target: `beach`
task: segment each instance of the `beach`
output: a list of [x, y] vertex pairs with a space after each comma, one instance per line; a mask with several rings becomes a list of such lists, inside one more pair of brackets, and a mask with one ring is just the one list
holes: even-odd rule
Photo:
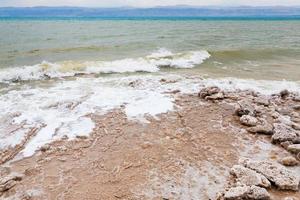
[[[292, 20], [177, 20], [116, 20], [90, 19], [86, 20], [20, 19], [0, 20], [1, 33], [0, 68], [0, 199], [201, 199], [272, 199], [277, 200], [300, 199], [299, 187], [300, 177], [300, 149], [300, 69], [299, 22]], [[17, 38], [18, 43], [11, 42]]]

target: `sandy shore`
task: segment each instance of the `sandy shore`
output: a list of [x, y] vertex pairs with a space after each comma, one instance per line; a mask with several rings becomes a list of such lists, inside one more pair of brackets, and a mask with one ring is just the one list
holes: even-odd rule
[[[250, 91], [223, 92], [216, 88], [205, 88], [198, 94], [185, 95], [178, 91], [173, 91], [177, 110], [155, 117], [147, 116], [148, 123], [128, 120], [122, 109], [118, 109], [101, 116], [95, 115], [91, 116], [96, 125], [90, 137], [80, 137], [74, 140], [61, 140], [45, 146], [33, 156], [22, 160], [6, 162], [0, 167], [1, 171], [0, 191], [1, 199], [57, 199], [61, 200], [104, 199], [208, 199], [238, 199], [238, 197], [227, 196], [235, 189], [244, 190], [240, 195], [240, 199], [272, 199], [276, 200], [287, 199], [300, 199], [299, 184], [300, 169], [299, 162], [300, 155], [297, 149], [297, 145], [300, 141], [300, 106], [299, 97], [286, 91], [278, 95], [266, 96]], [[249, 187], [257, 187], [262, 194], [260, 198], [249, 195]], [[242, 174], [233, 170], [233, 166], [241, 169]]]

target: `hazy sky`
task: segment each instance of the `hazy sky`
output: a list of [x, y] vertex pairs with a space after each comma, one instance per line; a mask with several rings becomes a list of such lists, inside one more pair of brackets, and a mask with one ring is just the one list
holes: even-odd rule
[[99, 7], [114, 7], [123, 6], [146, 7], [157, 6], [176, 5], [195, 5], [200, 6], [209, 5], [232, 6], [246, 5], [255, 6], [263, 6], [284, 5], [291, 6], [296, 5], [300, 6], [300, 0], [0, 0], [0, 7], [9, 6], [61, 6], [65, 5], [70, 6], [76, 6]]

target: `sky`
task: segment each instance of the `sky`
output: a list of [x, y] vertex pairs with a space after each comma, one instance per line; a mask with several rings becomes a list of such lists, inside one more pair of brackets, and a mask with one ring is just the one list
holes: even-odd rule
[[164, 6], [181, 5], [204, 6], [239, 6], [243, 5], [256, 6], [273, 6], [277, 5], [292, 6], [300, 6], [300, 0], [0, 0], [0, 7], [13, 6], [19, 7], [30, 6], [73, 6], [96, 7], [118, 7], [122, 6], [145, 7]]

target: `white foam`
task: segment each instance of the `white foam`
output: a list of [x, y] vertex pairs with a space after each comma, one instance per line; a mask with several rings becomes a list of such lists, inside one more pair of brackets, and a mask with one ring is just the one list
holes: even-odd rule
[[0, 72], [0, 82], [5, 83], [16, 81], [41, 80], [49, 78], [59, 78], [78, 75], [76, 74], [90, 74], [113, 73], [143, 72], [148, 72], [150, 73], [159, 71], [161, 66], [167, 66], [177, 68], [190, 68], [194, 67], [210, 57], [210, 54], [206, 51], [195, 51], [176, 53], [172, 53], [171, 51], [164, 49], [159, 49], [159, 50], [146, 57], [134, 58], [130, 58], [112, 61], [96, 61], [82, 62], [68, 61], [57, 63], [44, 62], [31, 66], [15, 67], [2, 69]]

